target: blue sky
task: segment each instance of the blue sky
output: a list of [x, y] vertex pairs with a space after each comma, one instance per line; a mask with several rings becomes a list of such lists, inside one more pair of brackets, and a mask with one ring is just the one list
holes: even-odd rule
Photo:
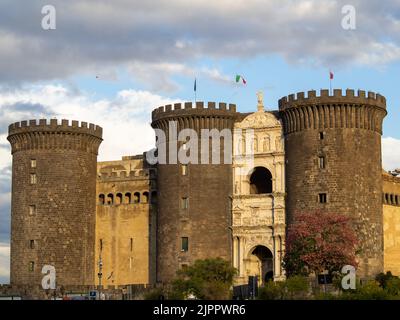
[[[173, 102], [194, 100], [193, 83], [197, 77], [197, 100], [236, 103], [239, 111], [247, 112], [256, 110], [256, 91], [263, 90], [266, 108], [277, 109], [277, 100], [288, 94], [329, 87], [329, 68], [335, 73], [333, 88], [373, 91], [386, 95], [389, 113], [384, 123], [384, 135], [382, 140], [383, 164], [386, 170], [400, 168], [400, 118], [398, 110], [400, 106], [400, 4], [398, 0], [223, 0], [213, 2], [198, 0], [99, 1], [79, 0], [64, 1], [52, 0], [56, 13], [56, 30], [42, 29], [42, 8], [49, 3], [43, 0], [1, 0], [0, 6], [0, 283], [9, 281], [9, 259], [11, 157], [7, 137], [8, 123], [29, 119], [58, 117], [96, 123], [104, 128], [104, 141], [100, 149], [99, 160], [117, 159], [124, 155], [141, 153], [154, 145], [153, 132], [149, 125], [152, 108]], [[344, 30], [342, 7], [351, 4], [355, 10], [355, 30]], [[241, 74], [247, 81], [246, 85], [234, 83], [235, 74]]]

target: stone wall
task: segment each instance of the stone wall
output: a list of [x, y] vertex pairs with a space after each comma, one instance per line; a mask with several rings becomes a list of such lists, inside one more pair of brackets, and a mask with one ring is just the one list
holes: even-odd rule
[[144, 168], [143, 157], [129, 158], [125, 156], [123, 160], [102, 162], [98, 162], [97, 197], [96, 232], [96, 251], [95, 255], [96, 265], [96, 283], [99, 284], [99, 262], [101, 257], [102, 265], [102, 285], [150, 284], [155, 282], [155, 236], [157, 205], [156, 178], [155, 169]]
[[395, 275], [400, 276], [400, 177], [395, 177], [385, 172], [383, 174], [383, 212], [384, 234], [384, 271], [390, 271]]
[[[181, 163], [173, 164], [158, 164], [158, 180], [159, 202], [157, 242], [157, 281], [167, 282], [174, 278], [177, 270], [199, 259], [218, 257], [230, 260], [232, 252], [231, 243], [232, 236], [230, 228], [231, 222], [232, 168], [231, 164], [213, 164], [188, 164], [185, 176]], [[199, 139], [197, 143], [201, 143], [200, 129], [233, 129], [234, 120], [238, 116], [235, 105], [208, 103], [207, 107], [200, 101], [194, 106], [190, 103], [170, 105], [156, 109], [152, 114], [152, 127], [161, 130], [167, 135], [166, 148], [169, 152], [169, 142], [176, 142], [176, 137], [169, 138], [169, 121], [176, 121], [178, 134], [182, 129], [189, 128], [193, 129], [197, 132]], [[182, 247], [183, 238], [188, 238], [188, 250]], [[158, 143], [159, 151], [164, 147], [159, 139]], [[184, 198], [188, 199], [186, 207], [182, 204]], [[178, 151], [182, 146], [182, 140], [178, 146]], [[223, 152], [223, 142], [219, 148]], [[222, 159], [224, 153], [220, 152]]]
[[8, 139], [12, 146], [13, 163], [12, 176], [11, 250], [11, 285], [40, 285], [43, 276], [41, 272], [44, 265], [55, 266], [57, 285], [89, 285], [94, 284], [95, 207], [96, 168], [98, 148], [101, 142], [102, 128], [84, 122], [80, 124], [74, 120], [71, 125], [66, 119], [60, 123], [54, 118], [49, 123], [44, 120], [17, 123], [10, 125]]
[[314, 91], [310, 91], [306, 99], [304, 92], [280, 99], [280, 108], [284, 122], [286, 159], [287, 213], [289, 225], [298, 213], [320, 210], [331, 213], [344, 214], [354, 219], [354, 230], [359, 239], [360, 248], [358, 276], [373, 276], [383, 270], [383, 244], [381, 144], [382, 120], [386, 114], [384, 97], [362, 91], [356, 97], [353, 90], [347, 90], [343, 96], [341, 90], [335, 90], [331, 97], [328, 90], [322, 90], [319, 98]]

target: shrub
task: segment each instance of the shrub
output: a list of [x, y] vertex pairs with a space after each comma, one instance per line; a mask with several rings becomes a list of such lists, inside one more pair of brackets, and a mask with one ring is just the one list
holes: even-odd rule
[[166, 294], [162, 288], [157, 288], [147, 292], [144, 296], [144, 300], [160, 300], [160, 299], [162, 296], [166, 297]]
[[387, 274], [381, 273], [379, 273], [375, 278], [375, 279], [379, 284], [382, 288], [386, 288], [386, 283], [394, 277], [390, 271], [389, 271], [385, 273]]
[[389, 295], [396, 296], [400, 296], [400, 278], [396, 277], [392, 277], [394, 278], [388, 280], [386, 283], [386, 287], [385, 289]]
[[344, 292], [340, 297], [341, 299], [348, 300], [387, 300], [391, 298], [387, 291], [382, 288], [377, 281], [371, 280], [366, 283], [365, 285], [359, 286], [356, 290], [352, 290]]
[[236, 273], [236, 269], [232, 267], [230, 263], [220, 258], [213, 259], [197, 260], [193, 265], [178, 271], [177, 276], [172, 284], [172, 295], [176, 298], [181, 299], [185, 299], [190, 295], [194, 295], [197, 299], [216, 300], [227, 299], [231, 298], [231, 293], [230, 289], [233, 282], [233, 278]]
[[307, 278], [300, 276], [292, 276], [285, 281], [273, 282], [271, 281], [266, 283], [263, 287], [259, 289], [259, 294], [258, 299], [263, 300], [272, 300], [295, 299], [302, 299], [306, 298], [308, 293], [309, 287], [309, 283]]
[[286, 286], [288, 294], [291, 299], [299, 299], [306, 298], [309, 288], [309, 283], [307, 278], [306, 277], [298, 276], [291, 276], [293, 277], [289, 277], [286, 281]]
[[280, 282], [278, 282], [268, 281], [264, 286], [259, 289], [259, 293], [258, 298], [260, 300], [283, 300], [286, 294], [286, 285], [284, 281]]

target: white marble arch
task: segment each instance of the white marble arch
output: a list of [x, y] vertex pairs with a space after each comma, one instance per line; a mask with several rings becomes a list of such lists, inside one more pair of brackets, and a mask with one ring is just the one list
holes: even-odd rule
[[[247, 116], [242, 122], [235, 124], [235, 128], [240, 134], [234, 134], [234, 144], [244, 142], [236, 139], [243, 139], [245, 131], [254, 132], [252, 138], [257, 137], [258, 141], [258, 146], [257, 150], [234, 148], [233, 161], [233, 180], [232, 215], [233, 265], [240, 271], [235, 280], [236, 284], [246, 284], [249, 276], [257, 274], [256, 264], [261, 262], [252, 253], [257, 246], [263, 246], [271, 252], [270, 264], [264, 265], [263, 272], [258, 271], [258, 275], [263, 275], [267, 272], [272, 271], [274, 280], [281, 280], [285, 278], [285, 274], [281, 264], [284, 252], [285, 238], [285, 159], [282, 124], [273, 112], [266, 112], [259, 101], [257, 111]], [[250, 194], [250, 177], [256, 167], [263, 167], [270, 171], [272, 178], [272, 194]], [[269, 140], [269, 148], [264, 148], [263, 138]]]

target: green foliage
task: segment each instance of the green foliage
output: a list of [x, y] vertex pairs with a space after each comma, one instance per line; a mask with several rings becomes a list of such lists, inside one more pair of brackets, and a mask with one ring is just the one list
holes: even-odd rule
[[236, 269], [232, 267], [230, 263], [220, 258], [213, 259], [197, 260], [193, 265], [178, 271], [176, 279], [172, 282], [172, 290], [171, 295], [179, 299], [187, 298], [190, 295], [194, 295], [197, 299], [216, 300], [223, 300], [231, 298], [231, 293], [230, 289], [233, 283], [233, 279], [236, 273]]
[[166, 292], [161, 288], [155, 288], [144, 295], [144, 300], [159, 300], [161, 296], [166, 296]]
[[289, 277], [286, 281], [286, 285], [287, 291], [291, 299], [297, 298], [298, 299], [302, 299], [306, 297], [308, 292], [309, 287], [309, 283], [307, 278], [306, 277], [298, 276], [291, 276], [293, 277]]
[[274, 282], [270, 281], [266, 283], [263, 287], [259, 289], [259, 294], [258, 299], [263, 300], [272, 300], [301, 299], [305, 299], [307, 296], [309, 288], [309, 283], [307, 278], [300, 276], [294, 276], [289, 278], [285, 281]]
[[343, 300], [387, 300], [391, 298], [390, 294], [386, 290], [381, 287], [377, 281], [371, 280], [361, 286], [357, 286], [356, 290], [349, 290], [343, 293], [340, 297]]
[[276, 282], [270, 281], [268, 281], [263, 287], [259, 288], [259, 292], [258, 299], [261, 300], [282, 300], [284, 299], [286, 295], [286, 291], [285, 282], [283, 281]]
[[385, 289], [388, 293], [389, 294], [393, 296], [398, 296], [400, 299], [400, 278], [396, 277], [393, 277], [386, 282], [386, 287]]
[[381, 273], [379, 273], [375, 278], [375, 279], [379, 284], [382, 288], [386, 288], [386, 285], [388, 281], [394, 278], [394, 277], [390, 271], [389, 271], [385, 273], [387, 274]]

